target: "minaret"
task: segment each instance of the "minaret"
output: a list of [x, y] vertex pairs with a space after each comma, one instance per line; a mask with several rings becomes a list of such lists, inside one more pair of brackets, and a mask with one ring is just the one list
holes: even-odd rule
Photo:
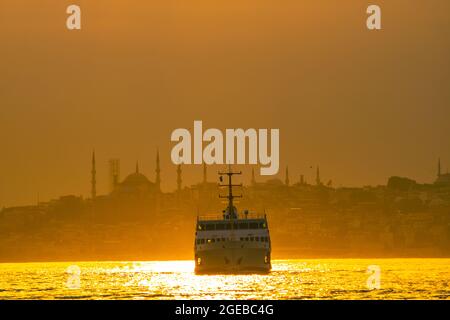
[[320, 171], [319, 166], [317, 166], [316, 173], [316, 182], [317, 186], [321, 185], [320, 175]]
[[206, 184], [207, 182], [207, 167], [205, 162], [203, 165], [203, 183]]
[[440, 157], [438, 160], [438, 171], [437, 176], [440, 177], [441, 175], [441, 166]]
[[118, 159], [111, 159], [109, 160], [110, 180], [110, 190], [111, 192], [114, 191], [119, 183], [120, 175], [120, 160]]
[[157, 149], [156, 160], [156, 168], [155, 170], [156, 174], [155, 183], [158, 191], [160, 191], [160, 185], [161, 181], [160, 174], [160, 164], [159, 153], [159, 149]]
[[181, 165], [178, 165], [177, 168], [177, 191], [180, 192], [182, 187], [182, 178], [181, 173], [182, 175]]
[[136, 166], [135, 173], [138, 174], [139, 174], [139, 165], [137, 160], [136, 162]]
[[94, 199], [96, 198], [96, 164], [95, 155], [95, 151], [94, 149], [92, 156], [92, 160], [91, 179], [91, 198]]
[[286, 170], [285, 185], [288, 186], [289, 186], [290, 183], [289, 178], [289, 173], [288, 166], [286, 166]]
[[254, 168], [252, 168], [252, 172], [251, 183], [252, 185], [256, 185], [256, 181], [255, 176]]

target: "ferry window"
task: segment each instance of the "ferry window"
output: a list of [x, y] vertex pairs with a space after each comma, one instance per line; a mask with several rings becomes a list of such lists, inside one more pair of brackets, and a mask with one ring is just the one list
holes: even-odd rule
[[225, 224], [221, 223], [220, 223], [216, 225], [216, 230], [224, 230], [225, 228]]
[[214, 243], [215, 241], [214, 237], [212, 240], [211, 238], [211, 242]]
[[205, 243], [205, 239], [199, 239], [201, 240], [201, 244], [204, 244]]
[[258, 229], [258, 223], [254, 222], [253, 222], [249, 224], [249, 228], [252, 229]]
[[224, 238], [222, 238], [222, 242], [225, 242], [227, 240]]
[[233, 229], [238, 229], [238, 223], [234, 222], [236, 223], [233, 223]]
[[200, 244], [200, 239], [197, 239], [196, 242], [198, 244]]
[[199, 224], [198, 226], [198, 230], [203, 230], [204, 229], [204, 225], [203, 224]]
[[254, 237], [250, 237], [250, 241], [254, 241]]
[[266, 228], [266, 223], [264, 222], [260, 223], [259, 224], [259, 228], [264, 229]]
[[222, 240], [219, 238], [217, 238], [216, 241], [219, 242]]
[[231, 229], [231, 225], [232, 224], [229, 223], [225, 224], [225, 228], [226, 230], [230, 230]]
[[241, 236], [240, 241], [244, 241], [244, 238], [242, 237]]
[[245, 241], [249, 241], [249, 238], [247, 237], [246, 236]]
[[255, 241], [259, 241], [259, 237], [255, 237]]
[[206, 224], [205, 226], [205, 230], [215, 230], [215, 227], [214, 229], [215, 225], [213, 224]]
[[211, 239], [207, 239], [207, 243], [211, 243]]
[[239, 229], [248, 229], [248, 223], [244, 222], [239, 224]]

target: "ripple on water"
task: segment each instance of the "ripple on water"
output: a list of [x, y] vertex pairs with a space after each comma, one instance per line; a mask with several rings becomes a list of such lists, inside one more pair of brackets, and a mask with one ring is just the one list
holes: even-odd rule
[[[0, 264], [0, 299], [450, 299], [448, 287], [450, 280], [449, 259], [385, 259], [379, 260], [325, 259], [323, 260], [287, 260], [273, 261], [273, 271], [267, 275], [222, 275], [198, 276], [193, 273], [193, 261], [135, 262], [85, 262], [75, 263], [81, 268], [80, 281], [80, 289], [70, 290], [66, 287], [67, 277], [66, 269], [71, 263]], [[367, 267], [374, 264], [381, 267], [381, 288], [377, 290], [368, 290], [367, 285]]]

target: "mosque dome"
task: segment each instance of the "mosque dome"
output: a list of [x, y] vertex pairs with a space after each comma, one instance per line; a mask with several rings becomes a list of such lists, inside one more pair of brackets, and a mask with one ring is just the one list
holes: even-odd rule
[[136, 171], [128, 176], [120, 183], [118, 185], [115, 191], [116, 194], [141, 194], [151, 192], [156, 190], [156, 185], [152, 182], [144, 175], [139, 172], [138, 164], [136, 167]]
[[136, 172], [127, 176], [121, 184], [127, 186], [135, 186], [151, 184], [151, 183], [146, 176], [138, 172]]

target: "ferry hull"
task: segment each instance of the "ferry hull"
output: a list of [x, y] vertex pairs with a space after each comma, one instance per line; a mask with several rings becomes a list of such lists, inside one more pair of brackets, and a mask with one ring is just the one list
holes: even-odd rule
[[230, 273], [234, 274], [249, 273], [267, 273], [271, 271], [270, 254], [270, 250], [266, 248], [224, 248], [220, 248], [198, 251], [195, 258], [196, 264], [195, 269], [195, 273], [199, 274], [218, 273]]

